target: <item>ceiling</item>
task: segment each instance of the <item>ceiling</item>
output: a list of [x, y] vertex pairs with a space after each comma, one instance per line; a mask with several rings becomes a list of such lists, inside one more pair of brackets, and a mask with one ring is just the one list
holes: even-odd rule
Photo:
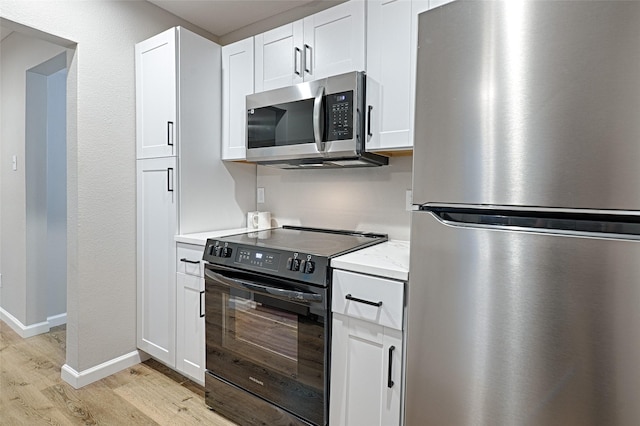
[[216, 36], [220, 37], [244, 27], [282, 13], [299, 7], [309, 6], [313, 4], [326, 3], [322, 0], [146, 0], [192, 23]]

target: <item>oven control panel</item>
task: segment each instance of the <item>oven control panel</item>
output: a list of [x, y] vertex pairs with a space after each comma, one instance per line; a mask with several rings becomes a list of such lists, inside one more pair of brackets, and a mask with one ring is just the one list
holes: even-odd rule
[[291, 279], [312, 284], [323, 286], [327, 285], [328, 258], [300, 252], [289, 252], [226, 242], [211, 239], [207, 241], [203, 259], [210, 263], [232, 267], [249, 271], [259, 272], [285, 279]]

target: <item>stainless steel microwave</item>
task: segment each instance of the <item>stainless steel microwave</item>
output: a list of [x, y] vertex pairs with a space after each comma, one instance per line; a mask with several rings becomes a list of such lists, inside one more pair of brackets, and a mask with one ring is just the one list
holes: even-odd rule
[[366, 76], [364, 72], [351, 72], [318, 80], [249, 95], [246, 99], [247, 115], [246, 149], [247, 160], [283, 168], [380, 166], [388, 164], [388, 157], [365, 151], [365, 138], [366, 106], [365, 102]]

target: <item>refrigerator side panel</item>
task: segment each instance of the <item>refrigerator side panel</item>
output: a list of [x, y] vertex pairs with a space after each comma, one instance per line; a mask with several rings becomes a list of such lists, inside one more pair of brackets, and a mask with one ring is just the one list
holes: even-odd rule
[[407, 292], [408, 307], [407, 346], [406, 425], [635, 425], [640, 424], [640, 281], [640, 242], [528, 232], [517, 232], [445, 225], [428, 212], [414, 212], [412, 217], [411, 277]]
[[640, 210], [640, 83], [640, 1], [508, 1], [457, 1], [421, 14], [419, 20], [413, 198], [416, 203], [448, 203], [602, 209]]

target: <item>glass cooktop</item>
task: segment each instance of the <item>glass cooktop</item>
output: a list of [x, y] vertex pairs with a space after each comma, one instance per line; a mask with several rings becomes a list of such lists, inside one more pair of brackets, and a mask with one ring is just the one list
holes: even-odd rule
[[256, 231], [219, 238], [219, 242], [227, 242], [257, 247], [294, 252], [294, 251], [308, 253], [318, 256], [333, 257], [386, 241], [387, 234], [363, 233], [354, 231], [334, 230], [318, 228], [312, 228], [288, 226], [283, 227]]

